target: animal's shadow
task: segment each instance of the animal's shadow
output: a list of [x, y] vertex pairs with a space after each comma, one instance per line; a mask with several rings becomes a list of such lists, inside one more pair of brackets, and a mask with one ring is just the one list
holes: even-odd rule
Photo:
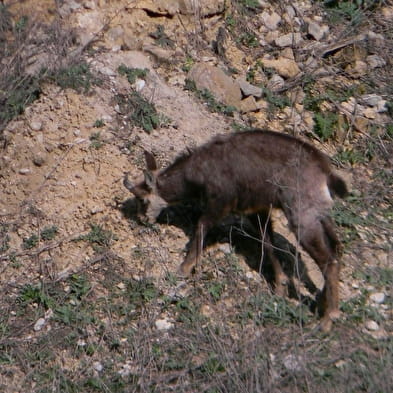
[[[273, 287], [274, 279], [273, 269], [267, 254], [263, 249], [261, 239], [256, 236], [253, 226], [246, 218], [232, 215], [207, 233], [205, 240], [205, 248], [218, 243], [230, 243], [236, 254], [242, 255], [249, 267], [263, 275], [267, 282]], [[289, 277], [288, 293], [289, 297], [296, 298], [309, 306], [313, 312], [316, 308], [316, 301], [312, 297], [301, 295], [295, 286], [293, 278], [300, 280], [311, 294], [317, 294], [318, 289], [307, 273], [307, 268], [300, 254], [296, 252], [296, 247], [283, 236], [275, 232], [274, 237], [275, 254], [279, 260], [285, 273]], [[163, 209], [157, 220], [158, 223], [176, 226], [182, 230], [191, 240], [197, 223], [202, 211], [197, 204], [184, 203]], [[120, 209], [126, 218], [145, 226], [137, 217], [137, 204], [135, 199], [131, 198], [123, 202]]]

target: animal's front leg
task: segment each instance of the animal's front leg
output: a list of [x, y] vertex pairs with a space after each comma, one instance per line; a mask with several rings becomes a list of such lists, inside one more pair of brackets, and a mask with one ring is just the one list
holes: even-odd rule
[[193, 269], [199, 261], [203, 251], [204, 245], [204, 239], [206, 235], [209, 230], [213, 225], [212, 220], [207, 216], [202, 216], [199, 220], [197, 226], [194, 236], [191, 242], [189, 250], [184, 261], [180, 266], [178, 271], [180, 275], [185, 276], [189, 276], [192, 272]]

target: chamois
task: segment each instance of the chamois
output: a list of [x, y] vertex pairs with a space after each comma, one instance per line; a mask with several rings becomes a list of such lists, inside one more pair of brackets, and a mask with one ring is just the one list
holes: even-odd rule
[[299, 242], [315, 261], [322, 272], [325, 280], [324, 288], [318, 299], [318, 306], [322, 314], [321, 325], [322, 330], [330, 331], [333, 320], [339, 318], [339, 276], [340, 266], [339, 259], [340, 243], [334, 229], [334, 225], [329, 213], [333, 203], [332, 196], [344, 197], [347, 193], [347, 187], [343, 179], [331, 170], [330, 158], [310, 144], [291, 136], [276, 132], [256, 129], [248, 131], [217, 136], [207, 143], [178, 157], [174, 162], [165, 169], [159, 170], [153, 155], [145, 150], [146, 168], [143, 181], [133, 185], [126, 174], [124, 185], [134, 194], [148, 221], [154, 223], [161, 211], [167, 206], [186, 201], [193, 200], [200, 204], [202, 211], [186, 257], [178, 272], [185, 276], [189, 276], [202, 254], [205, 237], [209, 230], [231, 213], [246, 215], [256, 226], [262, 222], [266, 230], [264, 236], [264, 247], [272, 263], [275, 276], [275, 289], [278, 294], [283, 294], [287, 279], [274, 252], [274, 235], [270, 218], [270, 209], [275, 208], [281, 209], [287, 217], [291, 231], [295, 234]]

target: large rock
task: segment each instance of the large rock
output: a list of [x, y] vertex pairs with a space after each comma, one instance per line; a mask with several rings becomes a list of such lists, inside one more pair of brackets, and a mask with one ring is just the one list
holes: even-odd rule
[[159, 15], [164, 15], [173, 16], [178, 13], [189, 15], [197, 14], [203, 17], [205, 16], [219, 14], [225, 10], [225, 0], [218, 0], [214, 1], [206, 0], [201, 0], [197, 2], [190, 0], [141, 0], [134, 6], [140, 9], [144, 9]]
[[217, 100], [227, 105], [230, 105], [239, 108], [242, 95], [239, 85], [229, 76], [224, 73], [220, 68], [203, 63], [199, 63], [192, 67], [188, 74], [188, 78], [195, 82], [197, 89], [201, 90], [206, 89], [212, 93]]
[[285, 78], [290, 78], [294, 77], [300, 73], [300, 70], [295, 60], [288, 58], [284, 57], [280, 57], [277, 59], [272, 59], [264, 58], [262, 61], [264, 66], [266, 67], [275, 69], [279, 75]]

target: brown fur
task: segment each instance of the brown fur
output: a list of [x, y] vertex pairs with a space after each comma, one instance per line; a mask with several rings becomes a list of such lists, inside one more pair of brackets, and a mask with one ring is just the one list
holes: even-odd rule
[[338, 316], [338, 279], [340, 267], [337, 257], [339, 244], [329, 212], [332, 205], [332, 196], [346, 196], [347, 190], [345, 182], [331, 170], [330, 159], [311, 145], [288, 135], [264, 130], [252, 130], [245, 132], [218, 136], [208, 143], [179, 157], [168, 168], [158, 171], [154, 156], [146, 152], [147, 171], [145, 173], [145, 180], [134, 186], [126, 178], [124, 184], [146, 207], [146, 215], [149, 221], [154, 221], [165, 206], [188, 200], [194, 200], [202, 206], [203, 212], [198, 222], [194, 237], [185, 260], [180, 267], [180, 272], [185, 275], [189, 275], [202, 254], [204, 240], [208, 231], [225, 217], [232, 212], [248, 215], [255, 226], [264, 227], [264, 244], [274, 268], [276, 289], [277, 293], [283, 293], [287, 279], [274, 252], [274, 236], [269, 215], [271, 208], [281, 208], [288, 219], [290, 227], [302, 245], [319, 266], [325, 278], [325, 284], [319, 304], [323, 317], [321, 325], [324, 330], [329, 330], [333, 319]]

